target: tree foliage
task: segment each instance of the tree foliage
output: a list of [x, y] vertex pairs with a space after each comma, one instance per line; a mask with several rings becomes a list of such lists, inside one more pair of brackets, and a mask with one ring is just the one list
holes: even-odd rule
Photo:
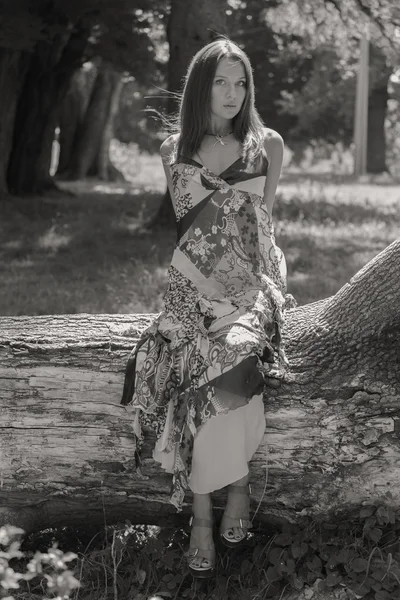
[[333, 143], [340, 141], [348, 144], [352, 141], [356, 79], [359, 51], [359, 41], [368, 23], [373, 46], [379, 49], [371, 54], [370, 90], [374, 89], [385, 72], [398, 62], [400, 50], [400, 39], [397, 32], [399, 8], [394, 0], [359, 1], [325, 0], [276, 0], [266, 3], [259, 0], [230, 0], [231, 7], [232, 35], [244, 48], [249, 55], [254, 66], [259, 110], [267, 124], [277, 128], [289, 142], [307, 144], [313, 139], [321, 139]]

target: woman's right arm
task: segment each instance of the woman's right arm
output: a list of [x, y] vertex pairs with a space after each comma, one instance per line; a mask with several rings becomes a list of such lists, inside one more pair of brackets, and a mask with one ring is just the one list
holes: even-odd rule
[[170, 158], [172, 153], [174, 149], [174, 145], [177, 139], [177, 135], [171, 135], [162, 143], [160, 149], [160, 153], [165, 174], [169, 191], [173, 205], [175, 206], [175, 197], [172, 180], [170, 168]]

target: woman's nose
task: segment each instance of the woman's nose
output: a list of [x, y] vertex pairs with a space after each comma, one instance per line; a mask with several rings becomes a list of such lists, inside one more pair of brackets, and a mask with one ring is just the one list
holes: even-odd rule
[[229, 86], [227, 90], [227, 94], [228, 98], [232, 99], [236, 97], [236, 90], [234, 86], [232, 85], [233, 86]]

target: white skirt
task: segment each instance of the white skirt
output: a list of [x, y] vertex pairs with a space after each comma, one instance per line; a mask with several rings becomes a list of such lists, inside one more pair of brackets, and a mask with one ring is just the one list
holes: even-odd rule
[[[253, 397], [246, 405], [226, 413], [211, 417], [204, 425], [200, 427], [195, 435], [189, 486], [193, 493], [204, 494], [220, 489], [244, 477], [249, 471], [248, 464], [263, 439], [266, 425], [263, 398], [261, 394]], [[168, 410], [164, 432], [157, 442], [153, 454], [154, 460], [158, 461], [167, 472], [173, 473], [174, 451], [166, 452], [165, 450], [172, 419], [172, 403]]]

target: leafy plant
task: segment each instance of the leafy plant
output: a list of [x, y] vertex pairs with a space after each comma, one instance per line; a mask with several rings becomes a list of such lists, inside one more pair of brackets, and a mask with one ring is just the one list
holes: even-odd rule
[[75, 578], [67, 563], [77, 558], [76, 554], [69, 552], [65, 553], [58, 549], [56, 544], [45, 553], [37, 551], [26, 566], [26, 571], [22, 573], [14, 570], [9, 561], [21, 560], [24, 556], [20, 549], [21, 544], [20, 539], [25, 530], [9, 525], [0, 528], [0, 546], [6, 549], [0, 551], [0, 585], [2, 589], [0, 596], [3, 600], [15, 600], [13, 595], [3, 595], [20, 588], [20, 581], [28, 582], [37, 577], [42, 578], [46, 583], [48, 593], [56, 600], [65, 600], [70, 598], [70, 593], [80, 585], [79, 581]]
[[352, 590], [357, 598], [364, 598], [370, 600], [400, 600], [400, 545], [399, 541], [400, 519], [389, 505], [382, 504], [373, 504], [362, 507], [353, 521], [341, 520], [335, 523], [317, 522], [313, 521], [302, 525], [286, 525], [282, 532], [274, 537], [268, 549], [262, 552], [258, 544], [253, 552], [257, 562], [266, 560], [265, 579], [268, 584], [280, 582], [281, 585], [300, 591], [306, 586], [316, 585], [319, 591], [333, 589], [340, 585]]

